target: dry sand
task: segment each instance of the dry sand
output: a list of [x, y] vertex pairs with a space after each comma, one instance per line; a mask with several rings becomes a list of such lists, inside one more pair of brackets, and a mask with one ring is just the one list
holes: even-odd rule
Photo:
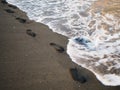
[[[48, 27], [42, 24], [32, 21], [28, 20], [27, 16], [23, 12], [18, 9], [14, 9], [5, 4], [0, 3], [0, 90], [120, 90], [120, 87], [107, 87], [101, 84], [95, 77], [92, 73], [85, 69], [73, 63], [70, 59], [66, 52], [62, 53], [57, 52], [53, 47], [48, 44], [52, 42], [56, 43], [62, 46], [66, 49], [66, 46], [68, 41], [66, 37], [57, 34], [52, 32]], [[75, 67], [78, 69], [79, 73], [83, 75], [87, 79], [86, 83], [82, 84], [73, 80], [69, 72], [69, 69]], [[30, 35], [26, 34], [26, 29], [31, 29], [32, 31], [36, 33], [36, 37], [31, 37]], [[17, 17], [27, 19], [27, 23], [21, 23], [17, 20], [15, 18]], [[15, 12], [16, 13], [9, 13], [5, 11], [5, 9], [9, 9]]]

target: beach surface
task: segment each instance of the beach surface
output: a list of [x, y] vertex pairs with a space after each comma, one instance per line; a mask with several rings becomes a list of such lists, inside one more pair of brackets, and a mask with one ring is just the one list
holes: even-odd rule
[[[68, 41], [67, 38], [61, 35], [55, 33], [46, 26], [42, 24], [34, 22], [35, 21], [30, 21], [24, 12], [20, 11], [19, 9], [5, 3], [0, 3], [0, 90], [120, 90], [120, 86], [114, 87], [108, 87], [101, 84], [91, 72], [79, 66], [72, 62], [68, 55], [66, 53], [66, 46]], [[74, 81], [70, 73], [70, 68], [77, 68], [79, 74], [83, 75], [87, 80], [87, 82], [83, 84], [79, 82]], [[56, 51], [54, 47], [49, 44], [51, 43], [55, 43], [61, 46], [65, 49], [65, 51], [61, 53], [62, 52]], [[31, 31], [35, 33], [35, 36], [30, 36], [32, 35], [26, 32], [28, 30], [33, 30]]]

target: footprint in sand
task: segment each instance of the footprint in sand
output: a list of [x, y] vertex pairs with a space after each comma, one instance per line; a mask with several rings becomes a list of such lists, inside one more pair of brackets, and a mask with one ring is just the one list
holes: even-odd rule
[[5, 1], [7, 0], [1, 0], [1, 3], [4, 4], [9, 4]]
[[63, 53], [65, 50], [63, 47], [54, 43], [50, 43], [50, 45], [54, 47], [56, 51], [61, 52], [59, 53]]
[[34, 33], [31, 29], [27, 29], [26, 32], [26, 34], [32, 37], [36, 37], [36, 33]]
[[17, 7], [10, 4], [7, 6], [13, 9], [17, 9]]
[[81, 83], [85, 83], [87, 81], [85, 77], [79, 74], [77, 69], [75, 68], [70, 68], [70, 73], [73, 79], [73, 80], [77, 81]]
[[6, 12], [9, 13], [15, 13], [13, 10], [9, 9], [5, 9]]
[[17, 20], [21, 23], [26, 23], [28, 21], [25, 19], [17, 17], [16, 20]]

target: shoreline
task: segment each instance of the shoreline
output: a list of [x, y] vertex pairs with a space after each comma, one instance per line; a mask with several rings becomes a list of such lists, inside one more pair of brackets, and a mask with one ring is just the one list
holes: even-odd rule
[[[15, 89], [22, 90], [28, 90], [26, 89], [32, 90], [36, 89], [53, 90], [80, 90], [78, 89], [85, 90], [108, 90], [106, 89], [113, 90], [118, 90], [120, 89], [119, 85], [118, 87], [108, 87], [101, 84], [91, 72], [73, 63], [70, 59], [66, 52], [62, 53], [57, 52], [54, 48], [49, 45], [52, 41], [52, 43], [56, 43], [61, 46], [65, 48], [66, 51], [66, 46], [68, 41], [66, 37], [53, 32], [45, 25], [32, 21], [29, 20], [25, 13], [21, 11], [17, 8], [15, 9], [11, 7], [8, 6], [8, 4], [4, 4], [0, 3], [0, 28], [1, 32], [0, 39], [0, 59], [0, 69], [1, 67], [0, 74], [0, 89], [7, 90], [17, 90]], [[69, 70], [70, 68], [74, 68], [76, 67], [79, 71], [79, 73], [81, 73], [87, 78], [87, 82], [85, 84], [81, 84], [73, 80], [70, 75]], [[26, 29], [31, 29], [35, 34], [36, 32], [36, 37], [30, 37], [32, 36], [26, 34]], [[20, 18], [21, 19], [16, 19], [16, 18]]]

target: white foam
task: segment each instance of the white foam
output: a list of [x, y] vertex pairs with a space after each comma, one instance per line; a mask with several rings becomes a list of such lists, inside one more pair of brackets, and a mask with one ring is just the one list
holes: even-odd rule
[[[77, 63], [77, 64], [82, 66], [82, 67], [86, 68], [91, 71], [96, 75], [97, 79], [101, 81], [101, 83], [105, 84], [103, 85], [111, 86], [115, 86], [120, 85], [120, 74], [118, 74], [120, 69], [120, 62], [119, 58], [116, 57], [112, 58], [108, 56], [109, 57], [104, 57], [104, 50], [103, 52], [101, 51], [95, 51], [85, 52], [88, 50], [84, 51], [86, 50], [81, 47], [84, 47], [78, 44], [72, 40], [70, 38], [67, 48], [67, 52], [70, 56], [73, 62]], [[114, 68], [114, 71], [111, 70]], [[97, 58], [100, 57], [102, 58]], [[117, 71], [118, 69], [118, 73]], [[90, 57], [87, 57], [88, 56]], [[117, 72], [114, 72], [115, 71]]]
[[[97, 10], [97, 12], [94, 12], [94, 8], [91, 8], [91, 6], [96, 0], [6, 0], [10, 3], [17, 6], [18, 7], [22, 10], [27, 13], [27, 16], [31, 19], [49, 26], [53, 31], [66, 36], [69, 38], [69, 42], [67, 46], [67, 52], [73, 61], [78, 64], [88, 69], [93, 72], [100, 81], [105, 85], [109, 85], [113, 86], [120, 85], [120, 75], [119, 69], [120, 65], [120, 56], [119, 58], [120, 52], [120, 20], [114, 16], [108, 13], [104, 15], [101, 14], [100, 10]], [[104, 72], [100, 70], [103, 68]], [[119, 81], [115, 81], [118, 79]], [[112, 69], [115, 68], [115, 70]]]
[[120, 76], [113, 74], [107, 74], [101, 77], [100, 75], [96, 75], [97, 78], [101, 81], [102, 80], [104, 82], [101, 82], [105, 85], [112, 86], [110, 85], [114, 86], [119, 85], [120, 81]]

